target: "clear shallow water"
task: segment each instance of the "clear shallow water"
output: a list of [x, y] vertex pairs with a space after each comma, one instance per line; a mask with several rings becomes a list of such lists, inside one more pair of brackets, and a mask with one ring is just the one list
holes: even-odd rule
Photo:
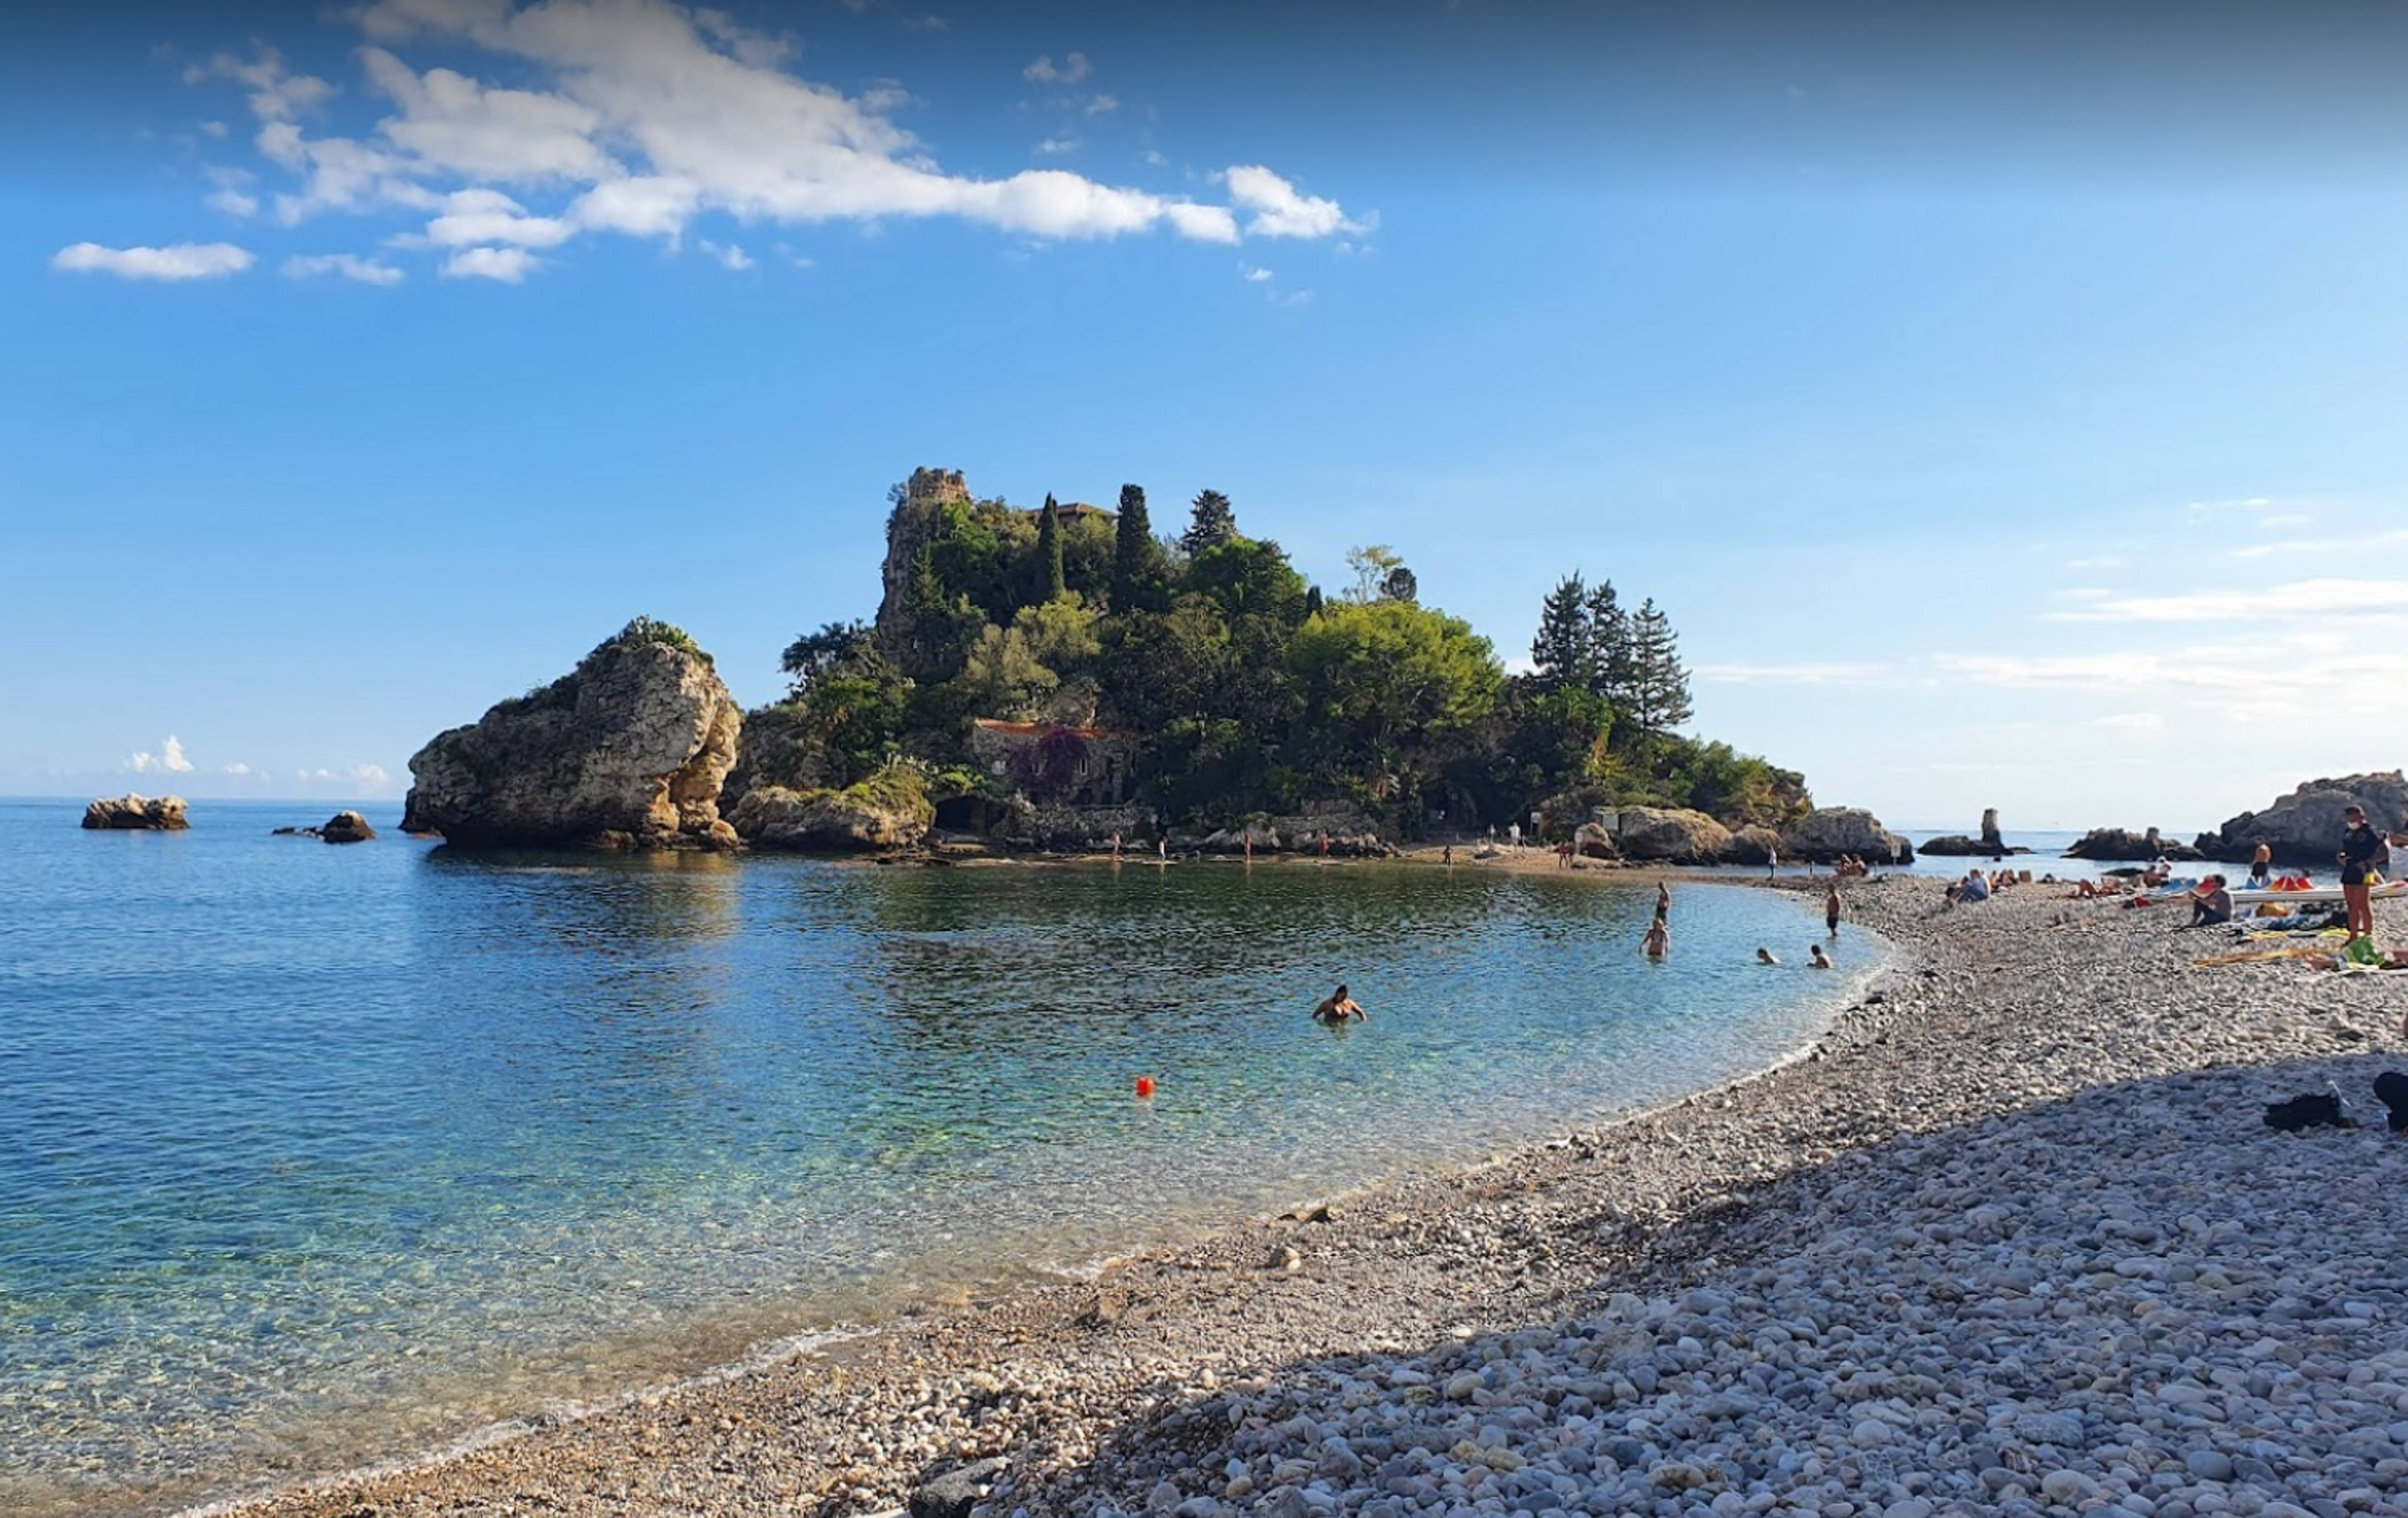
[[[486, 1421], [701, 1368], [764, 1338], [855, 1321], [1534, 1136], [1697, 1089], [1765, 1063], [1808, 1037], [1850, 982], [1794, 967], [1820, 925], [1804, 903], [1749, 891], [1682, 889], [1670, 964], [1636, 955], [1652, 892], [1542, 875], [1307, 864], [881, 869], [781, 859], [467, 856], [395, 836], [343, 848], [266, 831], [323, 818], [323, 807], [196, 802], [189, 834], [82, 833], [72, 804], [0, 802], [0, 1511], [39, 1515], [156, 1505], [407, 1452]], [[1324, 1031], [1305, 1013], [1341, 976], [1374, 1014], [1369, 1026]], [[1866, 966], [1879, 946], [1846, 928], [1836, 955]], [[1750, 962], [1763, 942], [1793, 965]]]

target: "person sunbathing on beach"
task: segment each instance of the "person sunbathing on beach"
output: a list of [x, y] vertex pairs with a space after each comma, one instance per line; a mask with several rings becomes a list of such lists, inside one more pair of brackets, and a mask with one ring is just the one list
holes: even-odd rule
[[1809, 968], [1828, 969], [1833, 967], [1833, 963], [1826, 954], [1821, 945], [1817, 944], [1810, 947]]
[[1669, 956], [1670, 942], [1669, 928], [1665, 919], [1659, 916], [1651, 925], [1642, 940], [1642, 954], [1653, 960], [1661, 960]]
[[2192, 916], [2188, 927], [2222, 925], [2231, 921], [2233, 910], [2233, 903], [2224, 876], [2220, 874], [2208, 876], [2191, 892]]
[[1759, 947], [1756, 952], [1757, 963], [1770, 965], [1777, 965], [1781, 962], [1766, 947]]
[[1351, 1021], [1368, 1021], [1368, 1012], [1352, 999], [1347, 985], [1340, 984], [1332, 995], [1319, 1004], [1312, 1013], [1313, 1018], [1324, 1024], [1336, 1025]]

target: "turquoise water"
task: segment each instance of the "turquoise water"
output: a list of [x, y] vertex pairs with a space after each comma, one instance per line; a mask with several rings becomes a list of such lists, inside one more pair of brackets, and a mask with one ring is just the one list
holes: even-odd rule
[[[0, 802], [0, 1511], [43, 1515], [151, 1507], [418, 1449], [486, 1422], [704, 1368], [760, 1343], [1064, 1268], [1274, 1206], [1522, 1141], [1758, 1067], [1812, 1034], [1845, 982], [1750, 961], [1759, 942], [1796, 963], [1821, 925], [1799, 901], [1713, 887], [1681, 890], [1672, 961], [1650, 966], [1634, 952], [1653, 895], [1589, 880], [1312, 863], [910, 869], [771, 859], [469, 856], [395, 836], [340, 848], [267, 830], [323, 818], [313, 807], [197, 802], [189, 834], [83, 833], [63, 802]], [[1326, 1031], [1305, 1014], [1339, 978], [1373, 1012], [1369, 1025]], [[1862, 968], [1878, 946], [1847, 929], [1837, 957]]]

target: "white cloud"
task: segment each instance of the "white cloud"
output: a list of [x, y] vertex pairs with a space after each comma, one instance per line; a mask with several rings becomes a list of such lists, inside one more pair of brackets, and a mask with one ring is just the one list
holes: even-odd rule
[[237, 777], [249, 776], [252, 772], [251, 768], [246, 762], [236, 761], [223, 767], [222, 772], [226, 775]]
[[148, 751], [137, 751], [125, 761], [125, 767], [136, 773], [182, 773], [191, 772], [194, 767], [187, 757], [179, 741], [175, 735], [165, 737], [157, 755]]
[[213, 138], [222, 139], [229, 136], [229, 127], [225, 122], [214, 120], [199, 123], [199, 129], [205, 135]]
[[539, 261], [523, 248], [473, 247], [453, 254], [443, 266], [441, 273], [444, 278], [476, 278], [514, 284], [522, 282], [527, 274], [540, 266]]
[[1059, 155], [1076, 151], [1081, 145], [1081, 139], [1074, 136], [1066, 135], [1057, 137], [1050, 137], [1041, 140], [1034, 151], [1042, 155]]
[[238, 218], [249, 218], [258, 213], [260, 203], [256, 196], [232, 188], [224, 188], [211, 193], [204, 201], [210, 208]]
[[1254, 213], [1244, 228], [1249, 236], [1316, 239], [1342, 232], [1359, 234], [1372, 229], [1373, 221], [1350, 221], [1337, 201], [1300, 195], [1289, 181], [1262, 166], [1239, 166], [1228, 168], [1222, 176], [1239, 208]]
[[389, 774], [383, 768], [373, 763], [362, 763], [354, 766], [346, 773], [346, 778], [368, 785], [384, 785], [389, 779]]
[[1159, 167], [1168, 166], [1168, 161], [1166, 155], [1155, 150], [1149, 149], [1140, 153], [1140, 160], [1149, 166]]
[[724, 267], [732, 271], [742, 271], [755, 267], [755, 261], [740, 246], [721, 244], [702, 239], [697, 245], [702, 252], [715, 260]]
[[137, 246], [120, 250], [87, 241], [65, 247], [53, 256], [52, 267], [60, 270], [108, 273], [123, 279], [177, 282], [222, 277], [247, 270], [256, 259], [249, 251], [227, 243], [177, 244], [165, 247]]
[[2138, 712], [2113, 714], [2094, 719], [2089, 725], [2111, 732], [2134, 735], [2157, 734], [2164, 729], [2164, 719], [2156, 713]]
[[[296, 181], [272, 200], [275, 216], [288, 225], [324, 212], [423, 211], [427, 242], [456, 250], [446, 270], [520, 280], [537, 264], [504, 253], [559, 246], [595, 229], [676, 240], [707, 213], [792, 227], [835, 221], [953, 218], [1039, 239], [1111, 239], [1154, 231], [1220, 245], [1257, 237], [1325, 237], [1357, 225], [1334, 200], [1305, 196], [1269, 168], [1243, 166], [1222, 176], [1231, 205], [1107, 184], [1059, 170], [1031, 169], [996, 180], [945, 172], [889, 114], [910, 99], [891, 80], [852, 95], [788, 71], [792, 40], [750, 31], [721, 11], [660, 0], [372, 0], [345, 13], [369, 43], [358, 54], [373, 99], [391, 103], [388, 114], [354, 135], [313, 136], [303, 123], [335, 91], [326, 81], [291, 73], [270, 49], [247, 61], [222, 54], [190, 72], [195, 82], [232, 78], [249, 88], [260, 155]], [[1093, 73], [1083, 53], [1037, 59], [1025, 71], [1033, 81], [1068, 85]], [[1064, 102], [1092, 117], [1118, 108], [1117, 98], [1098, 94]], [[441, 53], [442, 67], [406, 56], [420, 47]], [[1076, 140], [1061, 132], [1045, 151], [1066, 152]]]
[[1057, 66], [1049, 55], [1041, 55], [1022, 70], [1024, 79], [1033, 82], [1071, 84], [1085, 80], [1093, 72], [1089, 61], [1082, 52], [1073, 51], [1067, 54], [1063, 64]]
[[297, 255], [287, 259], [280, 268], [287, 277], [301, 279], [336, 274], [347, 280], [385, 287], [403, 282], [407, 276], [403, 270], [391, 265], [348, 253]]
[[1275, 278], [1273, 271], [1265, 267], [1241, 263], [1238, 266], [1242, 281], [1253, 283], [1259, 283], [1270, 282]]
[[2164, 596], [2130, 596], [2102, 600], [2083, 609], [2049, 612], [2047, 618], [2059, 621], [2200, 622], [2408, 612], [2408, 581], [2321, 578], [2260, 588], [2204, 590]]
[[1698, 665], [1694, 672], [1698, 678], [1713, 683], [1750, 685], [1812, 685], [1856, 682], [1870, 679], [1882, 672], [1880, 665], [1862, 663], [1823, 663], [1804, 662], [1775, 664], [1733, 663]]
[[452, 193], [443, 201], [443, 213], [428, 223], [425, 236], [438, 247], [463, 247], [483, 244], [508, 244], [522, 247], [553, 247], [574, 236], [577, 228], [566, 220], [529, 215], [524, 208], [506, 195], [488, 189], [471, 189]]

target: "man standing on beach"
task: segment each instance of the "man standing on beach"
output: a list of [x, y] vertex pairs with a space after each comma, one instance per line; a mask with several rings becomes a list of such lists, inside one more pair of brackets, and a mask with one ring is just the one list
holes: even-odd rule
[[1842, 916], [1842, 904], [1835, 883], [1828, 888], [1825, 907], [1828, 932], [1829, 936], [1836, 937]]
[[1777, 871], [1779, 862], [1778, 846], [1768, 845], [1768, 879], [1773, 878]]
[[2268, 842], [2262, 838], [2257, 841], [2251, 863], [2250, 883], [2253, 888], [2265, 889], [2270, 881], [2272, 853]]

